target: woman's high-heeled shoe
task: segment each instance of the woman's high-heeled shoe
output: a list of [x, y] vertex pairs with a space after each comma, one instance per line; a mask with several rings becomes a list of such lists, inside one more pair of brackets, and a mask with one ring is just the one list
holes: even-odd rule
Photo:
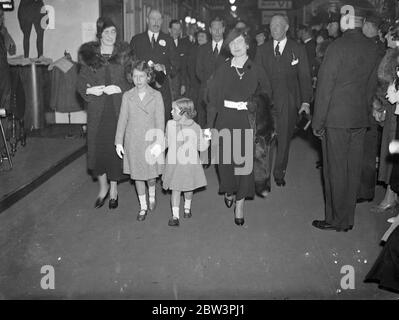
[[373, 212], [378, 212], [382, 213], [394, 208], [399, 204], [395, 201], [393, 203], [389, 203], [385, 205], [380, 205], [382, 204], [377, 205], [374, 207], [372, 209]]
[[236, 213], [236, 207], [234, 210], [234, 214], [235, 216], [234, 221], [237, 226], [243, 226], [245, 222], [245, 219], [243, 218], [237, 218]]
[[108, 191], [104, 198], [99, 197], [97, 198], [94, 206], [96, 209], [100, 208], [104, 205], [105, 201], [109, 195], [109, 189]]
[[230, 200], [227, 196], [227, 194], [225, 194], [224, 197], [224, 201], [227, 207], [230, 208], [231, 208], [234, 203], [234, 197], [232, 194]]
[[115, 199], [110, 199], [109, 202], [109, 209], [116, 209], [118, 206], [118, 197]]

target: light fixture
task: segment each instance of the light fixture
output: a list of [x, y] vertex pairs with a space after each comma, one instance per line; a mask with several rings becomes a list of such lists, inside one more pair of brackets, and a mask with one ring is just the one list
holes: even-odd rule
[[234, 13], [237, 9], [237, 6], [233, 5], [232, 4], [231, 9]]
[[188, 25], [191, 21], [191, 18], [192, 17], [188, 16], [185, 18], [185, 21]]
[[195, 24], [197, 21], [195, 18], [191, 18], [191, 24]]
[[234, 4], [236, 0], [229, 0], [230, 4], [233, 5]]

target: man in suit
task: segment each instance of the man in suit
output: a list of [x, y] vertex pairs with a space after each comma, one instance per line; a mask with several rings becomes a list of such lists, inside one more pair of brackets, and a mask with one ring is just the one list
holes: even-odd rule
[[272, 98], [274, 103], [277, 138], [277, 151], [273, 175], [278, 186], [285, 186], [285, 178], [289, 155], [289, 147], [293, 134], [298, 114], [304, 112], [310, 116], [310, 104], [312, 97], [312, 91], [310, 71], [306, 52], [303, 46], [290, 39], [287, 38], [287, 32], [289, 28], [288, 17], [281, 15], [276, 15], [272, 17], [270, 27], [273, 40], [269, 41], [258, 48], [255, 60], [257, 63], [264, 67], [272, 85]]
[[163, 21], [161, 13], [157, 10], [153, 9], [149, 13], [147, 17], [147, 24], [148, 28], [145, 32], [135, 35], [132, 39], [130, 44], [133, 51], [137, 58], [142, 60], [151, 61], [155, 64], [155, 70], [158, 72], [163, 72], [166, 76], [162, 86], [158, 88], [162, 95], [165, 108], [165, 121], [171, 120], [171, 112], [172, 100], [170, 87], [168, 78], [174, 78], [177, 74], [179, 67], [179, 59], [175, 49], [175, 45], [170, 36], [161, 31], [161, 26]]
[[177, 100], [178, 98], [186, 93], [187, 85], [187, 76], [186, 71], [187, 59], [188, 55], [191, 45], [191, 43], [188, 37], [182, 38], [182, 26], [180, 20], [171, 20], [169, 27], [169, 33], [173, 40], [175, 47], [179, 60], [179, 67], [177, 73], [175, 77], [171, 79], [172, 99]]
[[309, 67], [312, 78], [316, 76], [318, 76], [314, 74], [314, 71], [316, 63], [316, 42], [314, 38], [313, 40], [312, 34], [312, 30], [310, 26], [302, 25], [300, 25], [298, 30], [300, 40], [305, 47], [306, 52], [307, 54]]
[[206, 107], [208, 103], [207, 96], [207, 88], [208, 82], [215, 71], [229, 57], [223, 46], [223, 35], [225, 30], [224, 21], [219, 18], [214, 18], [211, 22], [209, 30], [213, 40], [204, 45], [199, 47], [197, 56], [196, 71], [197, 76], [200, 81], [199, 103], [197, 107], [198, 118], [198, 122], [201, 127], [204, 127], [207, 123], [207, 118]]
[[187, 76], [186, 81], [186, 86], [187, 96], [194, 101], [196, 107], [199, 103], [198, 100], [199, 96], [200, 86], [200, 81], [197, 76], [196, 71], [196, 67], [198, 52], [200, 46], [206, 44], [208, 41], [208, 36], [206, 30], [199, 30], [194, 36], [193, 41], [190, 40], [191, 44], [190, 44], [186, 61], [185, 69], [185, 73]]
[[[370, 113], [370, 126], [367, 130], [365, 135], [364, 150], [364, 154], [362, 164], [362, 172], [357, 197], [357, 202], [372, 201], [375, 195], [375, 188], [377, 180], [376, 160], [379, 151], [378, 146], [380, 137], [378, 128], [380, 126]], [[367, 38], [372, 39], [377, 46], [380, 61], [384, 56], [386, 51], [385, 44], [381, 42], [378, 33], [381, 20], [376, 14], [370, 14], [365, 18], [362, 29], [363, 33]]]
[[355, 15], [348, 14], [347, 18], [342, 19], [341, 27], [344, 32], [343, 36], [330, 44], [319, 71], [319, 80], [316, 95], [313, 123], [314, 134], [322, 139], [323, 155], [323, 168], [326, 206], [325, 211], [325, 221], [316, 220], [312, 223], [314, 227], [325, 230], [347, 231], [353, 229], [357, 194], [360, 182], [365, 136], [367, 129], [370, 125], [371, 100], [376, 88], [379, 59], [377, 46], [372, 40], [365, 37], [362, 32], [363, 18], [362, 3], [355, 5], [356, 1], [353, 6]]

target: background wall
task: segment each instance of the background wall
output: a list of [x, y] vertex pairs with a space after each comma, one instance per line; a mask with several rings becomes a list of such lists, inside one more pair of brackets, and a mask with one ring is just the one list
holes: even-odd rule
[[[44, 40], [44, 56], [55, 60], [63, 56], [65, 50], [70, 52], [75, 61], [77, 58], [77, 50], [84, 40], [83, 37], [82, 23], [87, 23], [94, 24], [99, 16], [99, 0], [43, 0], [45, 5], [53, 6], [55, 10], [55, 30], [49, 29], [45, 31]], [[17, 10], [19, 6], [20, 0], [15, 0], [15, 12], [5, 12], [6, 25], [17, 46], [17, 55], [23, 55], [23, 35], [20, 29], [17, 17]], [[30, 57], [37, 58], [36, 41], [36, 31], [32, 28], [30, 43]], [[87, 34], [91, 34], [92, 30], [89, 29]]]

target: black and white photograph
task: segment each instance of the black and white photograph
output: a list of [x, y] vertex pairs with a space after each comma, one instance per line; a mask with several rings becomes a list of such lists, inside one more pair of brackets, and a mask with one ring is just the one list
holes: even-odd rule
[[0, 0], [0, 300], [114, 300], [147, 301], [142, 319], [174, 318], [254, 319], [250, 301], [325, 300], [399, 300], [399, 0]]

